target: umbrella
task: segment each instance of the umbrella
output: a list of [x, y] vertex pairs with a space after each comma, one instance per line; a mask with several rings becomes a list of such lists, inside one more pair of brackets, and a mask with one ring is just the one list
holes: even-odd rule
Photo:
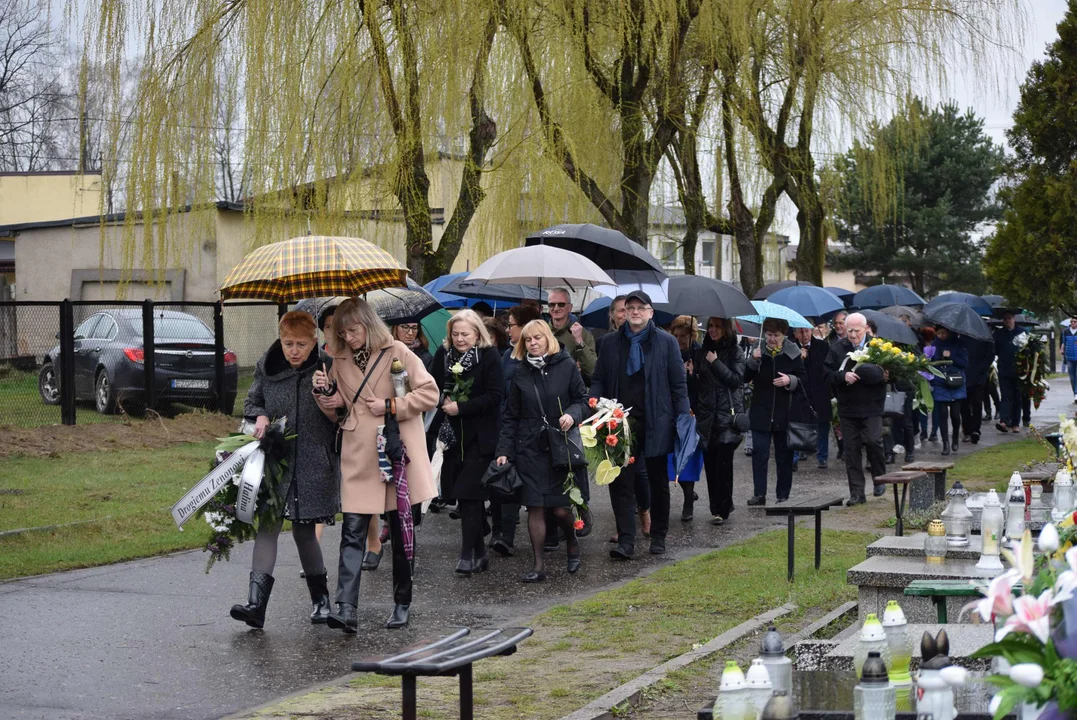
[[364, 298], [373, 308], [381, 319], [389, 325], [418, 322], [443, 307], [434, 296], [409, 277], [405, 287], [380, 289], [367, 293]]
[[856, 293], [851, 302], [852, 306], [863, 309], [877, 309], [897, 305], [925, 306], [925, 300], [913, 291], [903, 286], [897, 285], [882, 284], [864, 289]]
[[698, 275], [682, 275], [669, 278], [667, 289], [669, 301], [665, 303], [657, 303], [656, 309], [675, 315], [689, 315], [700, 318], [713, 316], [727, 318], [755, 312], [754, 308], [743, 292], [729, 283]]
[[993, 308], [1001, 308], [1006, 306], [1007, 304], [1003, 296], [996, 294], [982, 295], [981, 298]]
[[840, 299], [848, 306], [856, 292], [835, 286], [825, 286], [824, 289], [830, 292]]
[[873, 310], [865, 310], [861, 311], [867, 320], [872, 321], [876, 327], [875, 336], [905, 345], [917, 345], [919, 340], [915, 331], [903, 322], [888, 314]]
[[926, 321], [945, 327], [953, 332], [980, 340], [989, 341], [993, 339], [992, 332], [982, 317], [972, 308], [968, 305], [957, 303], [941, 304], [931, 309], [925, 308], [924, 315]]
[[512, 283], [552, 287], [559, 286], [575, 289], [616, 284], [605, 271], [592, 261], [576, 253], [547, 245], [537, 245], [504, 251], [490, 258], [477, 267], [468, 278], [468, 282], [479, 281], [489, 284]]
[[790, 308], [806, 318], [821, 320], [827, 319], [840, 311], [845, 311], [845, 305], [841, 300], [823, 288], [807, 285], [798, 285], [779, 290], [771, 294], [767, 301]]
[[746, 320], [739, 319], [735, 321], [738, 335], [746, 337], [757, 338], [761, 337], [762, 331], [760, 324], [750, 322]]
[[547, 293], [534, 286], [515, 283], [488, 283], [472, 281], [467, 276], [455, 280], [443, 286], [443, 293], [464, 298], [466, 306], [473, 306], [476, 302], [484, 301], [496, 308], [518, 304], [525, 299], [534, 299], [544, 303], [547, 298]]
[[291, 310], [305, 312], [313, 316], [316, 322], [319, 319], [321, 312], [331, 305], [338, 304], [348, 298], [342, 297], [320, 297], [300, 300]]
[[608, 286], [600, 286], [596, 288], [598, 292], [612, 298], [627, 294], [633, 291], [641, 291], [646, 292], [654, 303], [661, 303], [669, 301], [667, 287], [668, 279], [665, 274], [654, 270], [609, 270], [609, 274], [616, 284]]
[[[609, 309], [613, 298], [602, 296], [589, 303], [582, 314], [578, 317], [578, 321], [585, 327], [591, 329], [606, 329], [609, 325]], [[667, 312], [656, 309], [653, 318], [654, 323], [659, 326], [665, 326], [673, 321], [674, 316]]]
[[879, 312], [884, 313], [900, 320], [904, 316], [910, 317], [910, 326], [916, 328], [923, 326], [923, 312], [907, 306], [897, 305], [884, 308]]
[[676, 441], [673, 455], [675, 475], [675, 479], [679, 479], [680, 473], [684, 470], [698, 446], [698, 434], [696, 430], [696, 417], [688, 413], [678, 416], [676, 423]]
[[814, 284], [806, 281], [787, 280], [768, 284], [763, 287], [753, 296], [752, 300], [761, 300], [768, 299], [771, 294], [783, 289], [800, 285], [803, 286], [814, 286]]
[[452, 313], [445, 309], [439, 309], [423, 318], [420, 323], [422, 327], [423, 332], [427, 339], [432, 353], [435, 351], [436, 347], [442, 344], [446, 336], [446, 328], [448, 320], [452, 317]]
[[606, 270], [652, 270], [664, 275], [663, 268], [659, 260], [646, 250], [644, 246], [630, 239], [622, 233], [611, 229], [586, 223], [584, 224], [562, 224], [546, 228], [528, 237], [525, 241], [525, 247], [545, 245], [570, 251], [587, 258]]
[[466, 279], [468, 272], [461, 272], [457, 273], [447, 274], [436, 278], [423, 286], [425, 290], [433, 295], [444, 308], [461, 308], [468, 306], [468, 298], [455, 294], [443, 292], [443, 288], [454, 281], [460, 279]]
[[355, 296], [375, 289], [404, 286], [408, 269], [386, 251], [362, 239], [326, 236], [304, 236], [262, 246], [249, 253], [227, 276], [220, 290], [222, 300], [241, 298], [269, 300], [278, 303], [294, 302], [304, 299], [325, 296]]
[[754, 313], [749, 313], [738, 315], [738, 319], [759, 324], [763, 323], [766, 318], [772, 318], [786, 321], [791, 328], [814, 328], [813, 324], [798, 313], [784, 306], [766, 301], [754, 300], [750, 302], [754, 308]]
[[924, 308], [925, 311], [936, 308], [943, 304], [956, 303], [964, 304], [969, 306], [981, 316], [991, 316], [993, 312], [992, 306], [980, 296], [962, 292], [949, 292], [938, 296], [930, 301]]

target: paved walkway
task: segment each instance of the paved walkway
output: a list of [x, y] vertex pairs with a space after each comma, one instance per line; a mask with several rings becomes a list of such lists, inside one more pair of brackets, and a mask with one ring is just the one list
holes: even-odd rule
[[[465, 579], [453, 574], [459, 539], [457, 524], [442, 513], [418, 531], [419, 558], [411, 627], [401, 632], [382, 628], [391, 606], [389, 561], [376, 572], [364, 574], [359, 635], [351, 636], [308, 624], [309, 602], [293, 544], [284, 536], [265, 631], [251, 631], [227, 617], [230, 604], [245, 599], [251, 544], [240, 545], [230, 563], [219, 564], [206, 576], [202, 552], [190, 552], [103, 567], [0, 583], [0, 716], [7, 718], [88, 719], [107, 718], [216, 718], [346, 674], [351, 660], [375, 652], [397, 648], [455, 624], [491, 624], [521, 618], [646, 573], [658, 565], [727, 544], [784, 523], [747, 510], [744, 503], [751, 494], [750, 460], [737, 452], [735, 500], [738, 509], [724, 527], [709, 525], [705, 484], [701, 485], [694, 523], [680, 523], [681, 496], [675, 489], [668, 554], [659, 558], [642, 553], [634, 562], [616, 564], [608, 559], [606, 540], [614, 525], [607, 492], [594, 492], [595, 532], [582, 542], [583, 570], [571, 577], [564, 572], [563, 552], [547, 555], [550, 577], [544, 585], [522, 585], [516, 579], [529, 568], [529, 545], [522, 526], [516, 541], [521, 552], [512, 559], [494, 558], [490, 573]], [[847, 494], [843, 465], [832, 461], [830, 471], [818, 471], [806, 460], [794, 480], [794, 495]], [[1073, 410], [1067, 383], [1059, 380], [1032, 422], [1047, 425]], [[335, 577], [339, 528], [328, 528], [323, 543], [332, 581]], [[980, 448], [1015, 439], [1018, 435], [1002, 436], [992, 428], [986, 430]], [[939, 446], [927, 445], [921, 457], [931, 457]]]

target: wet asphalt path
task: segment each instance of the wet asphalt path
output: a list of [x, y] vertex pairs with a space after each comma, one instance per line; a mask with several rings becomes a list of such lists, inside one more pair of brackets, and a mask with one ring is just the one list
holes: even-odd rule
[[[418, 532], [418, 571], [409, 629], [389, 632], [382, 626], [391, 608], [391, 571], [388, 553], [380, 569], [363, 575], [359, 634], [351, 636], [308, 624], [309, 599], [291, 537], [283, 535], [265, 631], [253, 631], [227, 617], [230, 605], [246, 599], [251, 543], [238, 547], [231, 560], [204, 574], [205, 555], [196, 551], [102, 567], [0, 583], [0, 717], [26, 719], [217, 718], [347, 674], [352, 659], [397, 649], [454, 625], [487, 625], [520, 621], [553, 605], [576, 599], [648, 572], [658, 565], [734, 542], [764, 529], [784, 526], [784, 521], [748, 511], [744, 503], [751, 494], [750, 459], [738, 450], [735, 471], [735, 512], [725, 527], [710, 526], [705, 483], [700, 484], [694, 523], [680, 523], [681, 492], [674, 488], [668, 554], [650, 557], [641, 538], [635, 560], [620, 564], [607, 559], [613, 519], [606, 491], [594, 490], [595, 533], [582, 541], [583, 567], [575, 577], [565, 574], [563, 550], [547, 555], [548, 581], [538, 585], [522, 585], [517, 578], [529, 568], [530, 551], [523, 522], [518, 530], [516, 558], [492, 557], [492, 571], [466, 579], [453, 574], [458, 548], [458, 525], [445, 514], [433, 515]], [[829, 471], [817, 471], [813, 458], [805, 460], [794, 480], [793, 497], [846, 492], [844, 464], [832, 461]], [[1070, 411], [1067, 388], [1059, 388], [1034, 415], [1033, 422], [1057, 422], [1058, 411]], [[322, 543], [332, 585], [335, 581], [339, 528], [328, 528]], [[1002, 440], [987, 426], [981, 448]], [[196, 521], [191, 521], [191, 532], [202, 532]]]

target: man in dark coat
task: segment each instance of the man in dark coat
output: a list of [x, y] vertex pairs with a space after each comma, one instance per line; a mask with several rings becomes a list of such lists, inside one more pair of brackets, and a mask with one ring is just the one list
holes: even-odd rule
[[798, 328], [793, 331], [794, 339], [804, 362], [808, 396], [818, 424], [817, 466], [821, 469], [827, 468], [829, 445], [829, 438], [832, 415], [831, 393], [827, 381], [825, 364], [830, 348], [828, 341], [813, 336], [811, 328]]
[[1014, 313], [1008, 310], [1002, 315], [1003, 327], [994, 330], [995, 351], [997, 358], [997, 372], [1001, 397], [1001, 416], [995, 427], [1001, 432], [1019, 432], [1022, 405], [1021, 394], [1016, 362], [1018, 349], [1013, 340], [1026, 331], [1016, 326]]
[[[828, 382], [836, 398], [840, 424], [845, 448], [845, 457], [850, 494], [847, 505], [866, 503], [862, 447], [867, 451], [870, 471], [873, 478], [885, 473], [885, 460], [882, 438], [882, 417], [886, 392], [884, 369], [869, 363], [858, 364], [848, 356], [851, 352], [863, 349], [868, 339], [866, 318], [861, 313], [853, 313], [846, 318], [846, 338], [832, 345], [825, 364]], [[873, 491], [876, 496], [883, 495], [885, 485], [877, 485]]]
[[964, 341], [968, 356], [968, 363], [965, 369], [967, 398], [961, 405], [962, 425], [970, 443], [977, 444], [981, 434], [983, 401], [990, 373], [995, 357], [995, 347], [993, 342], [986, 342], [965, 336]]
[[642, 463], [648, 472], [651, 495], [651, 554], [664, 554], [669, 522], [670, 498], [667, 456], [675, 447], [677, 417], [690, 413], [685, 370], [677, 340], [654, 325], [652, 299], [644, 292], [636, 291], [626, 297], [627, 320], [620, 330], [603, 338], [590, 389], [591, 397], [615, 398], [630, 410], [629, 419], [633, 432], [635, 463], [628, 465], [610, 486], [611, 501], [615, 513], [618, 535], [617, 546], [609, 552], [613, 559], [628, 559], [634, 554], [636, 509], [634, 479], [636, 468]]

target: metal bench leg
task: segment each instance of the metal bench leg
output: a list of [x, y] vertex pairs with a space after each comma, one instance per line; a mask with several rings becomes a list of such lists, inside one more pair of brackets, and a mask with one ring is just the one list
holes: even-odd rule
[[820, 567], [821, 551], [821, 511], [816, 510], [815, 513], [815, 547], [814, 566], [817, 571]]
[[461, 720], [473, 720], [473, 687], [472, 664], [467, 664], [460, 669], [459, 676], [460, 712]]
[[896, 483], [893, 487], [894, 502], [896, 519], [896, 536], [901, 537], [903, 536], [903, 521], [901, 509], [899, 504], [898, 489]]
[[793, 515], [789, 513], [788, 518], [788, 538], [787, 557], [788, 563], [787, 580], [792, 583], [794, 576], [794, 543], [795, 519]]
[[937, 608], [937, 615], [939, 624], [946, 624], [948, 621], [947, 600], [947, 596], [935, 596], [932, 598], [935, 603]]
[[417, 720], [416, 680], [415, 675], [402, 675], [402, 692], [403, 696], [402, 709], [402, 720]]

